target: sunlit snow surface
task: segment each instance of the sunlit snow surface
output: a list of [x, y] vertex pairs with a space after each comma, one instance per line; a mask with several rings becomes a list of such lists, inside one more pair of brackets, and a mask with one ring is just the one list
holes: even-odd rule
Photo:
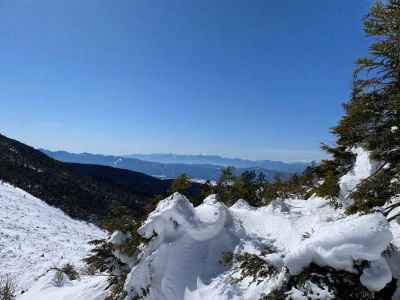
[[349, 199], [349, 195], [354, 191], [359, 183], [364, 179], [368, 177], [374, 173], [379, 167], [380, 163], [372, 160], [371, 161], [369, 152], [360, 147], [356, 147], [351, 150], [356, 155], [356, 159], [353, 167], [348, 173], [341, 177], [339, 182], [340, 190], [340, 196], [342, 203], [343, 207], [349, 207], [352, 203], [351, 199]]
[[150, 294], [144, 299], [163, 299], [167, 300], [194, 299], [258, 299], [262, 293], [267, 293], [279, 285], [279, 276], [258, 284], [245, 282], [234, 284], [232, 280], [232, 271], [227, 269], [219, 262], [224, 252], [232, 251], [236, 253], [245, 252], [260, 254], [266, 244], [277, 249], [276, 253], [266, 255], [265, 259], [284, 272], [283, 266], [287, 267], [290, 273], [298, 274], [312, 262], [342, 270], [353, 271], [353, 259], [361, 259], [371, 261], [371, 267], [361, 278], [362, 283], [372, 290], [382, 289], [391, 279], [392, 274], [386, 262], [380, 255], [393, 238], [388, 224], [381, 214], [345, 217], [328, 205], [324, 199], [312, 198], [308, 200], [288, 200], [284, 202], [275, 201], [269, 206], [256, 209], [247, 205], [244, 201], [240, 201], [231, 208], [227, 208], [212, 197], [207, 198], [204, 204], [194, 208], [186, 198], [179, 194], [175, 194], [160, 203], [158, 207], [138, 231], [148, 238], [156, 232], [157, 236], [144, 253], [140, 263], [132, 269], [126, 284], [126, 290], [133, 294], [150, 285]]
[[[323, 266], [327, 265], [342, 270], [353, 271], [353, 259], [370, 260], [370, 265], [360, 277], [361, 283], [371, 290], [381, 290], [395, 276], [400, 276], [400, 259], [397, 255], [386, 259], [382, 258], [382, 252], [390, 242], [400, 247], [400, 226], [395, 222], [390, 227], [382, 215], [378, 213], [361, 216], [355, 215], [346, 217], [341, 210], [334, 210], [325, 199], [314, 197], [308, 200], [290, 199], [283, 201], [273, 201], [270, 205], [255, 209], [242, 199], [229, 208], [216, 201], [214, 196], [207, 197], [202, 205], [194, 208], [186, 198], [176, 193], [161, 202], [138, 231], [148, 238], [156, 235], [140, 256], [139, 261], [132, 269], [124, 287], [132, 295], [150, 288], [144, 299], [151, 300], [254, 300], [280, 286], [287, 272], [297, 274], [312, 262]], [[60, 289], [51, 284], [54, 274], [47, 271], [51, 266], [69, 262], [79, 266], [89, 250], [87, 242], [93, 239], [102, 238], [106, 235], [95, 226], [73, 220], [58, 210], [20, 190], [5, 184], [0, 184], [0, 272], [15, 276], [21, 289], [28, 290], [17, 300], [104, 300], [105, 277], [84, 277], [78, 281], [67, 282]], [[238, 273], [220, 263], [223, 252], [241, 253], [245, 252], [257, 254], [279, 270], [279, 274], [257, 284], [247, 278], [238, 282], [232, 281]], [[340, 180], [343, 194], [347, 194], [364, 178], [373, 172], [375, 165], [370, 161], [367, 153], [358, 148], [356, 166]], [[310, 282], [305, 283], [322, 299], [334, 299], [333, 295]], [[293, 289], [290, 295], [293, 299], [305, 299], [300, 291]], [[261, 255], [266, 246], [273, 249], [274, 253]], [[116, 234], [111, 241], [118, 240]]]
[[[47, 300], [70, 299], [98, 299], [96, 298], [64, 297], [62, 293], [58, 294], [63, 288], [54, 288], [57, 292], [47, 299], [45, 290], [46, 285], [43, 280], [51, 281], [51, 273], [46, 273], [50, 268], [55, 266], [59, 267], [66, 263], [71, 263], [78, 268], [82, 266], [81, 259], [87, 255], [90, 248], [88, 241], [105, 237], [105, 233], [96, 226], [83, 222], [71, 219], [60, 210], [53, 207], [23, 191], [4, 183], [0, 183], [0, 275], [8, 274], [15, 279], [18, 285], [18, 291], [29, 291], [17, 299]], [[82, 288], [86, 289], [90, 286], [99, 286], [101, 281], [97, 280]], [[72, 285], [81, 285], [88, 280], [83, 278], [81, 282], [75, 282], [68, 288], [73, 290]], [[33, 289], [37, 293], [32, 293]], [[37, 294], [38, 290], [42, 292]]]

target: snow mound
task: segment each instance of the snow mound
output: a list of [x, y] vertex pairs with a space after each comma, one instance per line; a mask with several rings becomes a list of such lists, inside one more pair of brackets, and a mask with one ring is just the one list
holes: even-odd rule
[[[361, 283], [371, 290], [380, 290], [391, 280], [392, 274], [382, 254], [393, 238], [388, 224], [381, 214], [344, 217], [340, 212], [331, 208], [323, 198], [312, 198], [308, 200], [291, 200], [274, 202], [269, 206], [258, 208], [251, 207], [243, 199], [229, 208], [215, 201], [215, 196], [208, 197], [201, 206], [195, 207], [182, 195], [176, 193], [170, 197], [162, 201], [139, 230], [140, 234], [148, 238], [153, 237], [150, 244], [146, 247], [128, 276], [125, 286], [126, 291], [131, 295], [138, 294], [149, 300], [161, 299], [170, 300], [223, 299], [258, 299], [264, 294], [280, 286], [287, 270], [292, 274], [297, 274], [313, 262], [321, 266], [327, 266], [351, 272], [355, 271], [353, 265], [355, 260], [366, 260], [371, 263], [361, 276]], [[225, 252], [240, 253], [246, 252], [261, 255], [267, 244], [274, 252], [263, 256], [265, 260], [276, 267], [280, 272], [277, 276], [256, 284], [249, 280], [233, 282], [234, 271], [220, 263], [222, 256]]]
[[125, 289], [131, 293], [141, 294], [143, 289], [151, 285], [151, 299], [183, 299], [186, 289], [195, 290], [201, 282], [210, 283], [211, 279], [224, 272], [226, 268], [218, 262], [224, 252], [234, 251], [234, 247], [238, 242], [236, 235], [232, 232], [233, 226], [226, 207], [220, 203], [209, 201], [204, 205], [194, 208], [190, 202], [182, 195], [175, 193], [170, 197], [160, 202], [156, 210], [150, 214], [147, 220], [139, 230], [142, 235], [150, 239], [156, 232], [157, 235], [145, 250], [139, 264], [132, 269], [126, 282]]
[[389, 225], [383, 215], [379, 214], [372, 214], [361, 216], [353, 216], [328, 224], [323, 225], [309, 238], [300, 243], [297, 248], [291, 251], [285, 259], [285, 264], [289, 269], [292, 274], [298, 274], [307, 266], [313, 262], [321, 266], [329, 266], [339, 270], [343, 270], [351, 272], [356, 272], [353, 266], [354, 260], [365, 260], [371, 262], [371, 266], [363, 274], [361, 278], [362, 284], [371, 290], [379, 290], [392, 280], [392, 274], [386, 262], [381, 255], [393, 238]]
[[[105, 238], [106, 233], [94, 225], [72, 219], [60, 210], [50, 206], [22, 190], [1, 182], [0, 187], [0, 274], [7, 274], [16, 279], [19, 291], [25, 291], [20, 299], [48, 299], [41, 295], [34, 294], [33, 291], [45, 288], [40, 283], [48, 276], [47, 271], [54, 266], [60, 267], [66, 263], [72, 263], [77, 269], [82, 266], [82, 258], [86, 256], [91, 248], [88, 244], [89, 240]], [[52, 300], [63, 299], [96, 299], [94, 298], [64, 298], [60, 295], [47, 298]]]

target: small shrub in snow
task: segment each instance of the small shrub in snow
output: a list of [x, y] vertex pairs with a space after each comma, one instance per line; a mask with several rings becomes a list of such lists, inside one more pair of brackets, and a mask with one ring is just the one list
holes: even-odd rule
[[7, 275], [5, 276], [1, 276], [0, 279], [0, 300], [12, 300], [16, 299], [16, 285], [15, 281], [9, 276]]
[[55, 271], [52, 283], [55, 287], [62, 287], [67, 280], [74, 280], [79, 279], [79, 274], [76, 270], [74, 266], [72, 264], [66, 263], [68, 264], [64, 264], [61, 268], [57, 267], [53, 267], [49, 270], [53, 270]]
[[63, 286], [65, 281], [65, 277], [64, 273], [60, 270], [56, 270], [54, 276], [52, 280], [52, 284], [56, 287], [61, 287]]
[[66, 263], [68, 264], [63, 265], [61, 269], [62, 272], [66, 275], [67, 275], [70, 280], [74, 280], [79, 279], [79, 274], [76, 270], [74, 266], [72, 264]]
[[[150, 238], [144, 238], [137, 233], [140, 223], [130, 219], [130, 222], [125, 224], [122, 231], [119, 230], [114, 233], [109, 240], [95, 240], [89, 243], [96, 246], [91, 251], [91, 256], [84, 259], [88, 266], [94, 272], [108, 273], [108, 285], [106, 289], [109, 290], [109, 294], [105, 300], [121, 300], [126, 298], [127, 294], [124, 290], [124, 287], [127, 275], [130, 269], [126, 261], [122, 257], [132, 258], [138, 255], [140, 248], [148, 243], [153, 238], [158, 235], [154, 232]], [[115, 234], [124, 238], [117, 238], [114, 241]], [[145, 295], [149, 292], [143, 289], [142, 294]]]
[[232, 265], [234, 256], [232, 252], [224, 252], [222, 255], [221, 259], [219, 261], [221, 264], [227, 267], [233, 266]]
[[265, 279], [277, 274], [277, 269], [271, 264], [270, 264], [260, 257], [254, 254], [247, 253], [236, 254], [233, 257], [236, 267], [233, 268], [240, 273], [239, 277], [234, 279], [234, 281], [241, 281], [247, 277], [252, 278], [252, 282], [256, 282], [259, 283]]
[[91, 256], [85, 258], [84, 261], [87, 265], [87, 269], [93, 274], [97, 272], [104, 273], [108, 273], [108, 285], [106, 288], [110, 292], [105, 300], [121, 300], [126, 298], [126, 293], [123, 288], [129, 270], [127, 265], [120, 261], [114, 254], [115, 248], [113, 244], [105, 240], [94, 240], [89, 243], [96, 246], [91, 250]]
[[95, 246], [91, 251], [91, 255], [83, 259], [83, 260], [91, 269], [101, 273], [106, 272], [112, 274], [116, 270], [122, 269], [124, 265], [118, 258], [114, 256], [113, 251], [113, 245], [105, 240], [94, 240], [88, 243]]

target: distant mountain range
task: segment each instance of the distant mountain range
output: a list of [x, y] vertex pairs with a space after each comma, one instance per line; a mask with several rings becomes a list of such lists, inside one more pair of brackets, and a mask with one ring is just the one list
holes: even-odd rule
[[[281, 162], [271, 162], [270, 166], [276, 166], [276, 169], [269, 169], [261, 165], [268, 165], [266, 161], [262, 161], [256, 162], [252, 165], [251, 161], [236, 159], [227, 159], [216, 156], [209, 156], [214, 158], [206, 160], [213, 163], [194, 163], [202, 160], [199, 158], [205, 156], [192, 156], [191, 161], [189, 156], [182, 156], [181, 162], [185, 160], [188, 163], [173, 163], [179, 158], [172, 158], [172, 155], [143, 155], [141, 159], [132, 157], [132, 155], [122, 156], [101, 155], [86, 153], [71, 153], [63, 151], [52, 151], [41, 149], [43, 153], [57, 160], [65, 162], [85, 164], [94, 164], [120, 168], [143, 173], [162, 178], [174, 178], [184, 173], [194, 179], [215, 180], [219, 178], [221, 171], [224, 166], [231, 165], [236, 167], [236, 174], [240, 174], [247, 170], [254, 170], [257, 172], [263, 172], [269, 180], [273, 179], [279, 173], [283, 178], [287, 178], [291, 173], [299, 172], [303, 171], [306, 165], [301, 163], [289, 164]], [[169, 162], [157, 162], [156, 159], [163, 159]], [[152, 160], [143, 160], [145, 158]], [[219, 166], [216, 162], [220, 162]], [[230, 162], [236, 162], [231, 164]]]
[[288, 173], [298, 173], [303, 171], [311, 163], [299, 162], [293, 162], [289, 163], [280, 161], [262, 160], [251, 160], [236, 158], [228, 158], [215, 155], [191, 155], [169, 154], [133, 154], [129, 155], [124, 155], [125, 158], [132, 158], [154, 162], [173, 164], [202, 164], [222, 166], [232, 166], [238, 168], [259, 168]]

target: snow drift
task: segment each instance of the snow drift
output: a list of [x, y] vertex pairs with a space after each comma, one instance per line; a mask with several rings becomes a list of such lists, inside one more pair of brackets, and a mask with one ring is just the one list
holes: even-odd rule
[[151, 213], [147, 220], [139, 230], [142, 235], [149, 238], [156, 232], [157, 236], [142, 254], [142, 261], [130, 271], [125, 288], [132, 293], [138, 293], [143, 288], [151, 286], [151, 299], [183, 299], [186, 288], [192, 290], [197, 288], [199, 281], [209, 282], [226, 269], [218, 262], [223, 252], [232, 251], [238, 242], [238, 235], [235, 231], [234, 224], [228, 211], [221, 203], [214, 202], [212, 198], [208, 198], [203, 205], [195, 209], [189, 201], [182, 195], [175, 193], [175, 194], [161, 202], [155, 211]]
[[371, 290], [381, 290], [392, 278], [392, 274], [382, 254], [393, 238], [388, 224], [383, 216], [379, 214], [360, 216], [343, 217], [340, 213], [327, 205], [325, 199], [313, 198], [307, 201], [295, 200], [274, 203], [268, 207], [252, 208], [243, 200], [229, 208], [215, 201], [214, 197], [207, 198], [202, 205], [194, 208], [184, 196], [176, 193], [170, 197], [162, 201], [139, 230], [139, 233], [148, 238], [153, 236], [152, 240], [142, 253], [138, 263], [131, 271], [126, 282], [125, 289], [132, 295], [138, 294], [148, 299], [180, 300], [185, 299], [258, 299], [264, 292], [273, 290], [279, 283], [279, 276], [260, 285], [250, 284], [233, 284], [229, 278], [233, 275], [231, 270], [220, 263], [222, 255], [228, 252], [261, 254], [266, 244], [277, 250], [263, 257], [283, 273], [287, 270], [292, 274], [297, 274], [313, 262], [321, 266], [329, 266], [339, 270], [354, 272], [353, 264], [355, 260], [365, 260], [370, 262], [370, 267], [362, 274], [361, 283]]

